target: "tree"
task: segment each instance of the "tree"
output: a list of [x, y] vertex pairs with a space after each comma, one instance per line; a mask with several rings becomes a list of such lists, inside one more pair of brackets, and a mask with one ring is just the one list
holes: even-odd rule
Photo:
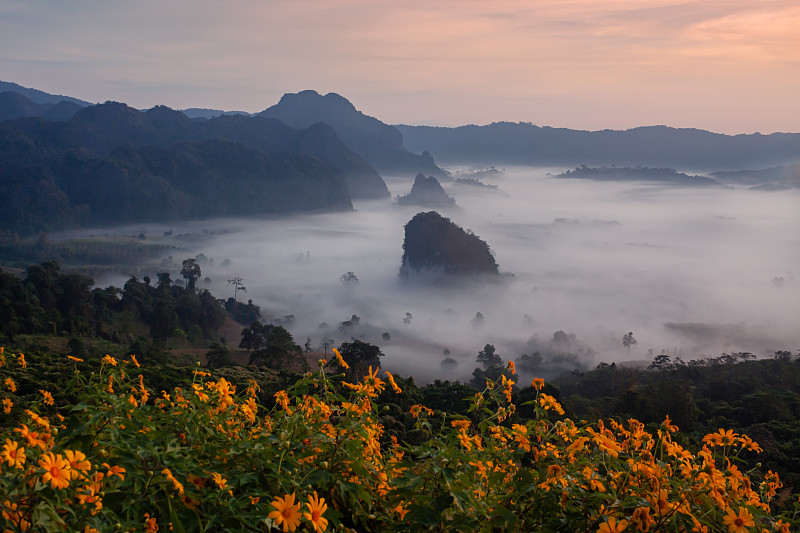
[[350, 367], [346, 374], [351, 378], [360, 379], [366, 375], [367, 371], [370, 366], [376, 369], [380, 367], [380, 357], [385, 356], [379, 347], [356, 339], [351, 342], [342, 343], [339, 349], [341, 355], [344, 360]]
[[172, 281], [169, 272], [163, 272], [157, 273], [158, 281], [158, 287], [163, 289], [168, 288], [172, 285]]
[[219, 343], [214, 343], [211, 347], [210, 351], [206, 352], [207, 366], [209, 368], [217, 368], [231, 366], [235, 364], [230, 355], [228, 348]]
[[191, 258], [183, 261], [182, 264], [181, 275], [186, 281], [188, 290], [193, 291], [196, 285], [196, 281], [201, 277], [201, 269], [196, 259]]
[[246, 288], [243, 284], [243, 278], [237, 276], [232, 279], [228, 280], [227, 285], [234, 285], [234, 301], [236, 301], [238, 291], [247, 292]]
[[359, 285], [360, 281], [356, 275], [352, 271], [348, 271], [347, 273], [340, 276], [339, 280], [345, 287], [350, 288], [354, 287]]
[[484, 369], [487, 369], [493, 366], [499, 366], [502, 364], [502, 360], [499, 355], [495, 354], [495, 346], [488, 344], [486, 344], [483, 350], [479, 351], [477, 358], [477, 362], [480, 363], [484, 366]]
[[632, 331], [623, 336], [622, 341], [623, 346], [628, 350], [628, 353], [630, 350], [630, 346], [638, 344], [636, 343], [638, 342], [634, 339]]
[[263, 325], [258, 322], [253, 322], [250, 327], [243, 329], [241, 334], [242, 338], [239, 347], [245, 349], [252, 350], [248, 364], [254, 365], [263, 364], [272, 368], [281, 369], [298, 362], [303, 366], [304, 361], [300, 346], [296, 345], [291, 334], [282, 326], [277, 326], [270, 324]]
[[656, 355], [652, 362], [648, 367], [648, 370], [655, 370], [662, 371], [671, 369], [672, 366], [669, 355], [665, 354], [659, 354], [661, 355]]

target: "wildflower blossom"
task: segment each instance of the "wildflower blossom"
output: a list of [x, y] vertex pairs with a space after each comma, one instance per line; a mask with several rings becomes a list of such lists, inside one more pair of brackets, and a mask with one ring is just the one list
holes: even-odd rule
[[169, 481], [173, 484], [173, 488], [181, 495], [185, 494], [184, 493], [184, 486], [179, 482], [168, 468], [164, 468], [161, 472], [167, 479]]
[[560, 415], [566, 414], [561, 406], [554, 397], [546, 394], [541, 394], [539, 398], [539, 402], [540, 406], [546, 410], [552, 410], [556, 411]]
[[7, 462], [10, 467], [21, 469], [26, 461], [25, 448], [23, 447], [19, 447], [19, 443], [5, 438], [6, 442], [3, 446], [3, 450], [0, 454], [0, 462]]
[[402, 393], [402, 389], [397, 385], [392, 374], [388, 372], [385, 372], [391, 386], [395, 393], [400, 394]]
[[109, 364], [114, 367], [118, 366], [118, 362], [114, 358], [109, 355], [105, 355], [101, 360], [102, 365], [103, 364]]
[[332, 348], [334, 355], [335, 353], [337, 363], [343, 368], [345, 369], [349, 369], [349, 365], [346, 363], [338, 349], [334, 348]]
[[12, 400], [8, 398], [4, 398], [2, 404], [3, 402], [3, 410], [5, 414], [9, 414], [11, 411], [13, 406], [13, 402]]
[[744, 508], [740, 507], [738, 515], [732, 508], [728, 508], [725, 516], [723, 519], [724, 524], [728, 526], [729, 533], [746, 533], [750, 530], [747, 528], [755, 525], [752, 515]]
[[5, 385], [7, 389], [11, 392], [16, 392], [17, 388], [16, 384], [12, 378], [8, 377], [7, 377], [4, 382]]
[[614, 517], [610, 517], [606, 522], [602, 523], [598, 529], [598, 533], [619, 533], [626, 529], [628, 524], [628, 520], [621, 520], [618, 522]]
[[88, 472], [91, 468], [91, 463], [87, 460], [85, 455], [81, 451], [73, 450], [65, 450], [64, 455], [70, 467], [71, 475], [71, 479], [76, 479], [82, 475], [82, 472]]
[[67, 359], [76, 363], [80, 362], [84, 362], [84, 360], [80, 358], [72, 356], [67, 356]]
[[534, 378], [531, 384], [533, 388], [537, 390], [541, 390], [544, 386], [545, 383], [543, 378]]
[[298, 510], [302, 507], [300, 503], [294, 504], [295, 498], [295, 494], [293, 493], [284, 497], [277, 497], [270, 503], [276, 510], [269, 513], [268, 518], [272, 519], [277, 526], [282, 526], [283, 532], [286, 533], [287, 531], [294, 532], [300, 524], [301, 518], [301, 514]]
[[43, 402], [47, 405], [54, 405], [54, 399], [52, 395], [49, 391], [43, 390], [39, 390], [39, 392], [43, 395], [44, 399]]
[[124, 481], [124, 475], [123, 475], [126, 471], [126, 469], [117, 465], [111, 466], [107, 463], [102, 463], [102, 466], [108, 470], [108, 476], [111, 477], [116, 475], [120, 480]]
[[40, 458], [39, 462], [39, 466], [45, 470], [42, 480], [43, 484], [49, 481], [52, 487], [58, 489], [63, 489], [68, 487], [70, 483], [70, 479], [71, 475], [69, 463], [65, 460], [61, 454], [56, 454], [49, 452]]
[[145, 516], [145, 529], [146, 533], [156, 533], [160, 527], [157, 525], [157, 520], [153, 517], [151, 517], [149, 513], [145, 513], [144, 518]]
[[326, 530], [328, 521], [321, 516], [328, 509], [324, 499], [319, 499], [315, 490], [313, 495], [309, 496], [309, 500], [306, 504], [310, 512], [306, 513], [303, 513], [303, 517], [311, 523], [316, 533], [321, 533]]
[[221, 476], [221, 474], [214, 472], [211, 473], [213, 480], [220, 490], [224, 490], [226, 488], [227, 484], [227, 480]]
[[19, 353], [18, 356], [18, 363], [22, 369], [27, 367], [27, 363], [25, 359], [25, 357], [23, 353]]

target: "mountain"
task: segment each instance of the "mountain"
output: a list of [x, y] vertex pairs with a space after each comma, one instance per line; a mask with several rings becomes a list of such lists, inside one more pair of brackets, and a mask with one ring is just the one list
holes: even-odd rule
[[66, 120], [72, 117], [82, 106], [65, 100], [55, 104], [51, 103], [40, 104], [33, 101], [22, 94], [10, 91], [0, 92], [0, 121], [11, 120], [28, 117], [38, 117], [48, 120]]
[[242, 111], [226, 111], [214, 109], [202, 108], [189, 108], [180, 110], [181, 112], [191, 119], [209, 119], [225, 115], [243, 115], [250, 116], [250, 113]]
[[339, 137], [355, 152], [366, 160], [381, 173], [392, 175], [414, 175], [420, 172], [440, 177], [447, 176], [434, 162], [429, 153], [422, 151], [422, 155], [413, 154], [404, 147], [403, 136], [398, 129], [360, 112], [345, 98], [333, 92], [323, 96], [312, 90], [307, 90], [297, 93], [286, 93], [277, 104], [261, 112], [258, 116], [275, 118], [297, 129], [306, 128], [318, 122], [324, 122], [333, 127]]
[[680, 173], [671, 168], [625, 167], [599, 167], [595, 168], [582, 165], [573, 170], [562, 173], [556, 176], [560, 178], [589, 179], [599, 181], [645, 181], [677, 186], [724, 187], [720, 182], [703, 176]]
[[454, 128], [398, 125], [397, 129], [402, 132], [404, 141], [409, 150], [427, 149], [440, 161], [447, 163], [542, 165], [599, 165], [671, 167], [701, 170], [734, 170], [744, 168], [755, 168], [800, 162], [800, 133], [775, 133], [768, 135], [755, 134], [730, 136], [696, 129], [679, 129], [663, 126], [640, 127], [623, 131], [608, 130], [598, 131], [584, 131], [538, 126], [527, 123], [501, 122], [483, 126], [470, 125]]
[[24, 96], [35, 103], [40, 104], [57, 104], [62, 101], [66, 101], [76, 104], [80, 107], [84, 107], [92, 105], [91, 103], [68, 96], [50, 94], [40, 90], [24, 87], [18, 84], [11, 82], [0, 81], [0, 92], [15, 92]]
[[455, 200], [447, 194], [441, 186], [436, 178], [432, 176], [426, 178], [423, 174], [419, 173], [416, 177], [410, 193], [397, 198], [398, 204], [405, 205], [418, 205], [432, 207], [446, 207], [455, 205]]
[[709, 174], [719, 181], [727, 184], [736, 185], [747, 185], [760, 188], [764, 190], [790, 188], [800, 187], [800, 164], [793, 165], [784, 165], [757, 170], [719, 171]]
[[465, 231], [449, 219], [442, 216], [435, 211], [417, 213], [406, 225], [403, 247], [404, 251], [399, 276], [404, 279], [420, 279], [435, 280], [441, 278], [452, 278], [481, 275], [499, 276], [498, 267], [487, 243], [472, 233]]
[[320, 124], [298, 131], [274, 119], [227, 116], [198, 122], [164, 106], [141, 112], [119, 103], [110, 102], [82, 109], [69, 120], [54, 123], [31, 117], [0, 123], [0, 228], [24, 234], [92, 225], [230, 216], [276, 214], [301, 211], [352, 210], [351, 187], [364, 197], [388, 197], [388, 190], [377, 172], [344, 145], [329, 125]]

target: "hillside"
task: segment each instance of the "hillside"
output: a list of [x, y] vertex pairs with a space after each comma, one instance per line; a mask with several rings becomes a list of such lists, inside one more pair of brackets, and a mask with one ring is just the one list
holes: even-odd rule
[[119, 103], [109, 102], [79, 110], [69, 121], [47, 121], [32, 117], [0, 123], [0, 221], [4, 230], [25, 234], [91, 225], [235, 215], [257, 215], [304, 211], [352, 209], [351, 198], [381, 198], [390, 195], [378, 172], [346, 146], [329, 126], [320, 124], [298, 131], [274, 119], [226, 116], [196, 123], [179, 112], [161, 106], [141, 112]]
[[472, 233], [464, 230], [447, 218], [434, 211], [418, 213], [406, 224], [400, 277], [407, 280], [426, 279], [431, 280], [479, 275], [498, 276], [498, 267], [487, 243]]
[[800, 162], [800, 133], [775, 133], [768, 135], [755, 134], [730, 136], [696, 129], [681, 129], [664, 126], [641, 127], [625, 130], [584, 131], [533, 125], [529, 123], [500, 122], [482, 126], [470, 125], [454, 128], [398, 125], [397, 129], [402, 132], [405, 144], [411, 151], [428, 150], [440, 162], [448, 164], [460, 163], [518, 165], [559, 165], [574, 166], [582, 164], [593, 166], [611, 165], [686, 168], [711, 171], [759, 168]]

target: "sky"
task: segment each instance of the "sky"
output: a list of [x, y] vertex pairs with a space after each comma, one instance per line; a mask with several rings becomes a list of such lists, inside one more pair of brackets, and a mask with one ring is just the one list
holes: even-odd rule
[[800, 130], [800, 0], [491, 0], [438, 0], [397, 2], [393, 0], [69, 0], [0, 0], [0, 80], [93, 102], [116, 100], [141, 109], [163, 104], [178, 109], [197, 107], [258, 112], [276, 103], [284, 93], [310, 89], [341, 94], [363, 112], [391, 124], [425, 124], [451, 126], [509, 121], [579, 129], [622, 129], [655, 124], [699, 128], [728, 134]]

